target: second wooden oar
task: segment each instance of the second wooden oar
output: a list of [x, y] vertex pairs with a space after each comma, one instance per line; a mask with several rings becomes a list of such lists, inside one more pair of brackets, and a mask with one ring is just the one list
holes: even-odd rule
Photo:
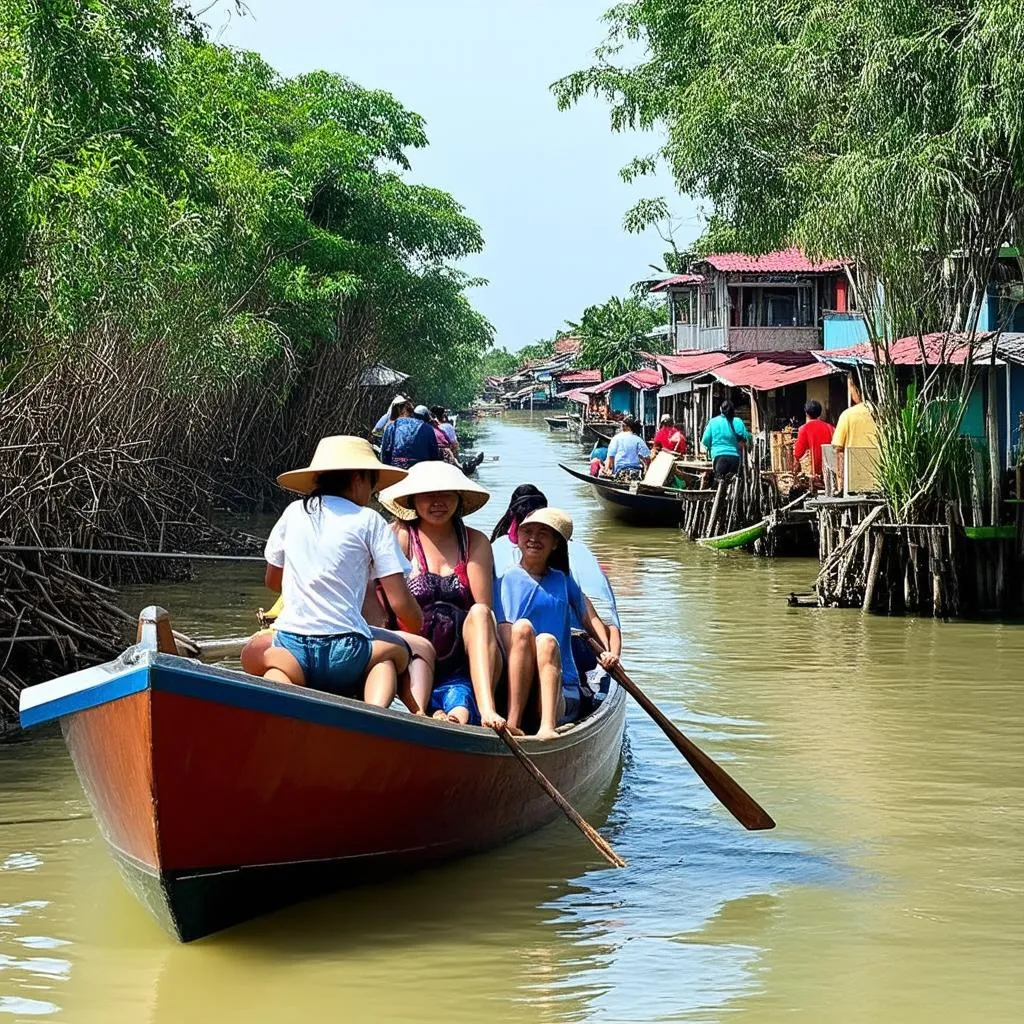
[[607, 841], [584, 819], [530, 759], [522, 749], [516, 738], [503, 726], [495, 726], [495, 731], [527, 771], [563, 812], [568, 819], [574, 824], [609, 863], [616, 867], [622, 868], [627, 866], [627, 862], [617, 854]]
[[[775, 821], [726, 771], [685, 736], [650, 699], [639, 686], [630, 679], [620, 665], [608, 671], [654, 720], [724, 807], [748, 830], [763, 830], [775, 828]], [[596, 654], [603, 654], [603, 648], [592, 637], [588, 637], [588, 642]]]

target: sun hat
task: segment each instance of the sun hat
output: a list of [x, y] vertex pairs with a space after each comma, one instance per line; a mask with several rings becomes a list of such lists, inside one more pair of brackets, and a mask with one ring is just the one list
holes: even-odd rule
[[370, 443], [363, 438], [345, 435], [337, 435], [321, 438], [309, 466], [283, 473], [276, 479], [283, 488], [302, 494], [308, 494], [315, 490], [317, 477], [324, 472], [361, 470], [378, 472], [380, 487], [387, 487], [405, 478], [406, 470], [385, 465], [378, 460]]
[[407, 521], [416, 518], [414, 499], [415, 494], [439, 492], [457, 492], [462, 500], [462, 515], [468, 515], [480, 509], [489, 501], [490, 495], [483, 487], [466, 477], [458, 467], [442, 461], [424, 461], [412, 466], [404, 479], [383, 491], [377, 496], [380, 503], [398, 518]]
[[530, 523], [539, 523], [548, 527], [556, 532], [567, 542], [571, 539], [573, 531], [573, 521], [567, 513], [560, 509], [551, 506], [538, 509], [528, 515], [519, 525], [520, 533], [524, 526]]
[[393, 407], [396, 405], [404, 405], [408, 403], [409, 399], [405, 396], [401, 394], [397, 394], [391, 401], [390, 406]]
[[430, 410], [427, 406], [420, 404], [414, 408], [413, 412], [416, 417], [426, 420], [431, 419], [431, 414]]
[[672, 416], [668, 414], [665, 414], [661, 416], [659, 423], [664, 424], [672, 424]]

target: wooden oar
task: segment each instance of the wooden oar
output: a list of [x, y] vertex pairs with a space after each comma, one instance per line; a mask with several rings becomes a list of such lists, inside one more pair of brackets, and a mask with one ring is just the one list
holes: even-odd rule
[[611, 865], [621, 868], [627, 867], [627, 862], [617, 854], [607, 841], [585, 820], [528, 757], [516, 739], [508, 730], [507, 725], [493, 727], [498, 735], [526, 770], [571, 821]]
[[[774, 820], [729, 774], [682, 733], [629, 677], [620, 665], [607, 670], [654, 720], [724, 807], [748, 830], [764, 830], [776, 827]], [[587, 636], [588, 643], [598, 656], [605, 650], [593, 637]]]

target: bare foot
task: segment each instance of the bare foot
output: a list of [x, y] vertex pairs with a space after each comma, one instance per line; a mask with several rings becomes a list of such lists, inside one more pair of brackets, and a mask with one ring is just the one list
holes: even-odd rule
[[467, 723], [463, 723], [461, 719], [453, 712], [447, 715], [447, 721], [453, 724], [461, 725]]
[[417, 717], [424, 717], [424, 718], [428, 717], [426, 712], [422, 708], [418, 708], [411, 713]]
[[517, 737], [525, 737], [525, 732], [521, 728], [514, 726], [506, 725], [506, 729], [512, 736]]
[[442, 710], [436, 710], [431, 717], [436, 720], [447, 721], [449, 720], [449, 716]]
[[549, 740], [557, 738], [559, 735], [556, 730], [549, 730], [541, 729], [533, 738], [540, 740]]

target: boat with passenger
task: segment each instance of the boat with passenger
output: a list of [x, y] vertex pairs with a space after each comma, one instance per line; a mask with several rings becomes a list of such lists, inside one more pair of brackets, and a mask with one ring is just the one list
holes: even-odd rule
[[[21, 725], [26, 728], [57, 721], [104, 839], [131, 891], [174, 937], [188, 942], [286, 905], [343, 887], [446, 861], [506, 844], [553, 821], [561, 813], [493, 730], [426, 718], [301, 686], [269, 681], [234, 668], [203, 663], [201, 649], [173, 633], [167, 612], [152, 606], [140, 615], [138, 641], [115, 660], [27, 688], [21, 694]], [[597, 668], [590, 683], [598, 699], [592, 713], [559, 729], [556, 739], [520, 739], [522, 749], [571, 803], [592, 803], [616, 778], [622, 746], [625, 692]], [[209, 646], [218, 658], [237, 656], [245, 639]]]

